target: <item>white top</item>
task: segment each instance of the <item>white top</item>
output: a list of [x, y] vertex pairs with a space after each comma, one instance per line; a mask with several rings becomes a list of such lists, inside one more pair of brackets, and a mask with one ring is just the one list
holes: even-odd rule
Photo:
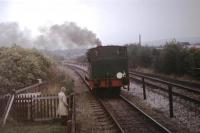
[[58, 110], [57, 111], [58, 115], [63, 116], [64, 116], [68, 115], [68, 111], [67, 107], [68, 107], [67, 101], [64, 91], [63, 93], [62, 91], [58, 93], [59, 102], [58, 106]]

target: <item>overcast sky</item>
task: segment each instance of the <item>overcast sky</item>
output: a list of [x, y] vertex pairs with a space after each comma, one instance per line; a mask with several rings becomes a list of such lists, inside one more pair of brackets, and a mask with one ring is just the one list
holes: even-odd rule
[[90, 30], [97, 34], [97, 35], [104, 44], [112, 43], [113, 44], [120, 43], [124, 43], [137, 42], [139, 32], [142, 36], [143, 41], [149, 41], [165, 39], [172, 38], [195, 37], [200, 37], [200, 0], [0, 0], [0, 22], [7, 22], [14, 21], [19, 23], [21, 27], [26, 27], [32, 30], [34, 35], [37, 34], [37, 30], [39, 26], [49, 25], [58, 23], [60, 24], [66, 21], [71, 21], [82, 27], [86, 27]]

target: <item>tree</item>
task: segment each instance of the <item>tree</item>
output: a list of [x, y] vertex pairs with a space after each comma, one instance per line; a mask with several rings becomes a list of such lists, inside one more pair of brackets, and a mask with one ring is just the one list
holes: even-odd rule
[[31, 85], [34, 83], [38, 82], [37, 79], [41, 79], [46, 80], [48, 79], [49, 71], [51, 64], [50, 60], [49, 60], [38, 52], [37, 50], [33, 49], [25, 49], [15, 45], [16, 46], [14, 46], [10, 48], [6, 48], [4, 47], [0, 48], [0, 81], [1, 79], [0, 85], [2, 89], [0, 91], [2, 92], [6, 92], [12, 89], [17, 89], [22, 88], [26, 86]]
[[185, 55], [185, 51], [183, 47], [177, 43], [173, 41], [170, 42], [166, 44], [161, 52], [160, 57], [160, 62], [159, 62], [161, 66], [160, 68], [162, 73], [163, 72], [167, 74], [173, 74], [171, 73], [182, 75], [180, 74], [184, 74], [185, 70], [185, 59], [184, 61]]

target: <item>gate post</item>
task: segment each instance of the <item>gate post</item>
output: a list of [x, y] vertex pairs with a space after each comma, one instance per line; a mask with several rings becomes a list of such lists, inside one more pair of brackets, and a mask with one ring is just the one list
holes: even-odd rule
[[73, 94], [69, 95], [68, 100], [69, 101], [68, 104], [68, 112], [69, 110], [68, 116], [67, 127], [67, 131], [70, 132], [72, 131], [72, 122], [73, 108], [73, 95], [71, 95]]

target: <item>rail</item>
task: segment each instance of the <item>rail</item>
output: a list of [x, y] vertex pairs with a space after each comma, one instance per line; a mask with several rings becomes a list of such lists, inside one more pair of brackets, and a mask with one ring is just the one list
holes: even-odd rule
[[138, 71], [135, 70], [130, 68], [129, 71], [132, 72], [140, 74], [147, 76], [148, 76], [161, 79], [167, 81], [174, 83], [183, 85], [187, 86], [191, 88], [196, 88], [194, 89], [200, 88], [200, 83], [197, 81], [192, 81], [180, 79], [171, 78], [163, 75], [153, 73], [149, 73]]
[[[193, 92], [197, 94], [200, 94], [200, 91], [195, 89], [189, 88], [189, 87], [178, 84], [173, 83], [159, 79], [144, 75], [131, 72], [130, 73], [130, 78], [138, 81], [142, 82], [143, 94], [144, 99], [146, 99], [146, 86], [144, 85], [147, 85], [158, 88], [163, 91], [167, 92], [168, 93], [169, 105], [169, 109], [170, 117], [174, 117], [173, 106], [173, 96], [177, 96], [184, 99], [194, 103], [196, 104], [200, 104], [200, 101], [198, 100], [184, 95], [176, 92], [173, 92], [173, 87], [176, 87], [189, 92]], [[157, 82], [164, 84], [168, 86], [168, 89], [165, 88], [161, 86], [156, 85], [151, 83], [145, 82], [145, 79], [152, 81]], [[141, 80], [139, 80], [134, 78], [133, 75], [139, 77], [143, 79]]]
[[121, 100], [122, 99], [127, 103], [137, 110], [143, 115], [150, 121], [153, 123], [151, 124], [153, 124], [159, 128], [161, 132], [171, 133], [171, 131], [170, 131], [165, 127], [159, 123], [147, 114], [136, 106], [136, 105], [131, 102], [126, 98], [124, 96], [120, 95]]
[[[121, 133], [124, 133], [124, 131], [119, 124], [112, 114], [110, 112], [108, 109], [106, 109], [103, 103], [100, 99], [97, 99], [104, 108], [104, 109], [110, 116], [117, 126]], [[82, 69], [83, 68], [77, 67], [72, 68], [74, 67], [72, 66], [71, 66], [71, 69], [75, 71], [75, 72], [81, 79], [87, 87], [88, 89], [89, 87], [89, 85], [82, 75], [75, 69], [74, 68], [76, 68], [85, 72], [87, 72]], [[90, 89], [89, 90], [90, 92]]]
[[[133, 107], [135, 108], [148, 119], [156, 126], [160, 129], [160, 131], [168, 133], [171, 133], [171, 131], [170, 131], [165, 127], [161, 124], [159, 123], [151, 117], [146, 114], [146, 113], [141, 110], [135, 105], [129, 101], [125, 97], [121, 96], [120, 96], [121, 98]], [[122, 127], [121, 127], [119, 123], [109, 110], [108, 110], [104, 104], [104, 102], [100, 99], [98, 99], [102, 105], [105, 109], [106, 111], [111, 117], [116, 124], [120, 131], [120, 132], [124, 133], [125, 132]], [[87, 82], [84, 78], [76, 69], [78, 69], [84, 72], [88, 72], [86, 71], [80, 67], [78, 67], [71, 65], [67, 65], [71, 67], [71, 69], [73, 69], [78, 76], [79, 74], [79, 76], [83, 81], [88, 88], [89, 86]]]
[[200, 90], [197, 90], [190, 87], [178, 84], [163, 80], [156, 78], [152, 78], [154, 77], [147, 76], [140, 74], [132, 72], [129, 73], [132, 75], [133, 75], [147, 79], [158, 82], [169, 85], [171, 86], [180, 88], [186, 90], [190, 92], [194, 92], [198, 94], [200, 94]]

